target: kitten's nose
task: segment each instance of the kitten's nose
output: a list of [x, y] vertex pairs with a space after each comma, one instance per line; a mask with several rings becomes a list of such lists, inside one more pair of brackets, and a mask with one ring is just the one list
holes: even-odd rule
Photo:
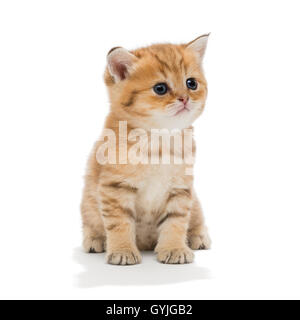
[[189, 97], [184, 97], [182, 96], [177, 99], [184, 104], [185, 105], [186, 105], [189, 99]]

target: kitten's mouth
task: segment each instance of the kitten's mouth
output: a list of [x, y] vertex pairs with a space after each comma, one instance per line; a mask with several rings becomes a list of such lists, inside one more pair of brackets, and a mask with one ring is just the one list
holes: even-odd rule
[[175, 116], [182, 114], [186, 112], [189, 112], [190, 110], [188, 106], [185, 105], [181, 107], [181, 109], [176, 112]]

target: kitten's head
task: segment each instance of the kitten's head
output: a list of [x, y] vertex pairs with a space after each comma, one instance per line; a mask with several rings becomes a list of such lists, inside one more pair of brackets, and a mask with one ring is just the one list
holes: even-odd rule
[[170, 129], [177, 128], [182, 129], [190, 126], [201, 113], [204, 107], [207, 93], [207, 84], [203, 73], [202, 62], [208, 39], [208, 35], [204, 35], [189, 43], [183, 45], [161, 44], [135, 50], [130, 52], [121, 47], [113, 48], [108, 54], [108, 63], [105, 75], [105, 81], [108, 88], [113, 112], [120, 120], [127, 120], [131, 125], [147, 129], [156, 128], [165, 128]]

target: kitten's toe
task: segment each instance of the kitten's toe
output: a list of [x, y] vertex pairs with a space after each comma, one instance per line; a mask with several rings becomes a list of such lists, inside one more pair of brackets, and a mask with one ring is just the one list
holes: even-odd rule
[[87, 237], [84, 241], [83, 245], [85, 252], [90, 253], [101, 253], [105, 251], [106, 243], [105, 245], [105, 240], [101, 238], [94, 239], [88, 238]]
[[186, 248], [166, 249], [161, 249], [157, 250], [157, 258], [159, 262], [166, 264], [185, 264], [192, 263], [194, 260], [194, 254], [187, 246]]
[[193, 250], [209, 250], [211, 247], [211, 240], [207, 232], [202, 235], [200, 236], [190, 236], [188, 239], [189, 247]]
[[115, 251], [107, 254], [107, 263], [114, 265], [133, 265], [140, 264], [142, 260], [141, 254], [136, 250], [122, 250], [118, 251]]

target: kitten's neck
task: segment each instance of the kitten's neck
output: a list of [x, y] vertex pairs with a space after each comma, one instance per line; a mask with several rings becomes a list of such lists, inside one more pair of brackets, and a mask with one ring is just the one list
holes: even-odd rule
[[154, 130], [168, 130], [171, 132], [173, 131], [182, 132], [185, 130], [194, 130], [193, 126], [192, 125], [188, 126], [185, 128], [164, 128], [152, 125], [146, 126], [144, 120], [143, 122], [136, 119], [123, 119], [117, 114], [111, 111], [107, 117], [105, 124], [105, 128], [111, 129], [115, 131], [119, 131], [120, 125], [124, 126], [125, 124], [129, 133], [131, 130], [140, 129], [145, 131], [149, 134]]

